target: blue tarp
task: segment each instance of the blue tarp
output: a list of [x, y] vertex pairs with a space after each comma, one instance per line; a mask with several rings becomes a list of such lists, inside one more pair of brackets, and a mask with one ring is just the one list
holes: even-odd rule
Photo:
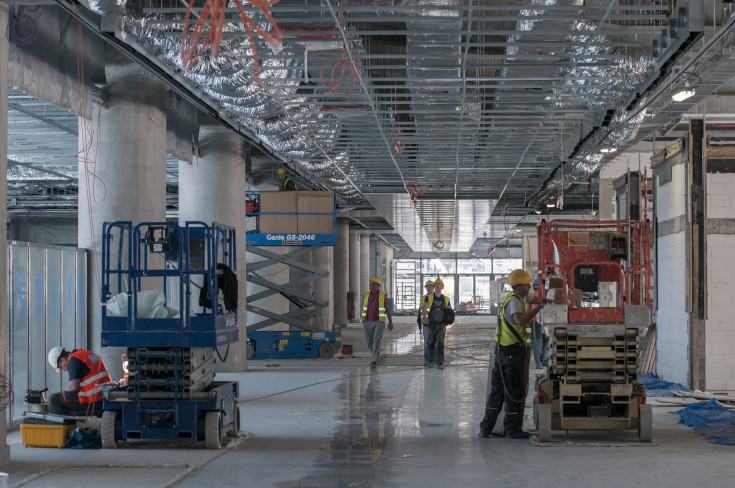
[[647, 397], [674, 397], [673, 391], [678, 391], [691, 392], [692, 390], [680, 384], [669, 382], [655, 377], [653, 373], [639, 374], [637, 378], [646, 388], [646, 393]]
[[676, 411], [670, 412], [681, 416], [679, 423], [692, 427], [699, 434], [707, 436], [710, 441], [716, 444], [729, 445], [735, 445], [735, 412], [726, 409], [714, 399], [689, 404], [686, 408]]

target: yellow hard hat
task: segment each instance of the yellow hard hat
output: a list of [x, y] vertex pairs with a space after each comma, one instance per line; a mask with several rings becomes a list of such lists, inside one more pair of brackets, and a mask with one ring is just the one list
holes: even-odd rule
[[374, 277], [370, 279], [370, 282], [374, 282], [380, 286], [382, 285], [382, 280], [378, 277]]
[[435, 283], [431, 280], [427, 280], [425, 283], [425, 286], [433, 286], [434, 284]]
[[438, 277], [435, 281], [434, 279], [434, 285], [440, 284], [440, 285], [444, 286], [444, 285], [443, 281], [439, 278]]
[[533, 282], [533, 278], [523, 269], [516, 269], [511, 272], [508, 278], [508, 284], [511, 286], [515, 286], [521, 284], [529, 284]]
[[279, 167], [278, 170], [278, 174], [281, 175], [285, 175], [286, 173], [286, 169], [282, 167]]

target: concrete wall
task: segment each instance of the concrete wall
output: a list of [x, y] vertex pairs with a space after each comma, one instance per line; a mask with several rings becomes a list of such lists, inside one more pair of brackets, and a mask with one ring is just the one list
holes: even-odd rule
[[658, 243], [656, 268], [658, 288], [657, 329], [657, 373], [665, 380], [689, 385], [689, 315], [688, 306], [689, 300], [688, 281], [689, 277], [688, 230], [687, 154], [685, 150], [672, 158], [654, 171], [657, 196]]
[[707, 174], [707, 313], [705, 335], [705, 361], [706, 389], [711, 392], [721, 390], [735, 390], [735, 324], [732, 311], [735, 303], [732, 293], [732, 284], [735, 280], [735, 194], [732, 190], [735, 186], [735, 173]]

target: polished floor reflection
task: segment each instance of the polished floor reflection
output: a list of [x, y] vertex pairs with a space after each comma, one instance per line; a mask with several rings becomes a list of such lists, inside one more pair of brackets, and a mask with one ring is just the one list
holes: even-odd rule
[[396, 329], [384, 336], [383, 353], [377, 369], [371, 371], [360, 325], [349, 326], [343, 333], [343, 342], [353, 344], [352, 357], [338, 356], [330, 360], [285, 360], [251, 361], [248, 373], [217, 376], [240, 381], [243, 436], [221, 451], [210, 451], [191, 444], [159, 443], [132, 443], [117, 450], [82, 451], [59, 449], [23, 448], [17, 432], [10, 434], [12, 464], [3, 468], [10, 473], [10, 486], [166, 486], [189, 487], [214, 486], [270, 487], [435, 487], [566, 486], [659, 485], [666, 486], [729, 486], [735, 476], [732, 447], [714, 445], [677, 422], [679, 417], [668, 413], [677, 407], [667, 404], [654, 404], [654, 443], [639, 444], [636, 432], [554, 432], [552, 443], [542, 446], [531, 440], [479, 439], [477, 435], [487, 389], [488, 346], [495, 317], [461, 317], [448, 333], [445, 370], [423, 368], [422, 343], [412, 317], [398, 317]]

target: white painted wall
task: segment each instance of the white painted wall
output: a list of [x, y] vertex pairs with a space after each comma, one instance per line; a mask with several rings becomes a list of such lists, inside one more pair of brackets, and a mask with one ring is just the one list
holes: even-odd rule
[[[687, 284], [689, 273], [687, 262], [687, 249], [688, 243], [685, 231], [658, 237], [658, 260], [656, 268], [658, 281], [657, 336], [657, 373], [662, 379], [687, 385], [689, 381], [688, 375], [689, 367], [689, 314], [687, 310], [688, 297]], [[658, 224], [682, 216], [686, 217], [687, 209], [687, 164], [677, 164], [672, 167], [672, 180], [662, 186], [656, 177]], [[681, 158], [687, 156], [680, 154], [674, 158]]]
[[[735, 234], [713, 234], [709, 233], [707, 237], [707, 315], [705, 323], [705, 351], [706, 389], [710, 391], [735, 390], [735, 324], [732, 311], [735, 304], [732, 294], [732, 284], [735, 280]], [[707, 174], [707, 219], [732, 219], [735, 215], [735, 194], [732, 190], [735, 184], [735, 174]]]

